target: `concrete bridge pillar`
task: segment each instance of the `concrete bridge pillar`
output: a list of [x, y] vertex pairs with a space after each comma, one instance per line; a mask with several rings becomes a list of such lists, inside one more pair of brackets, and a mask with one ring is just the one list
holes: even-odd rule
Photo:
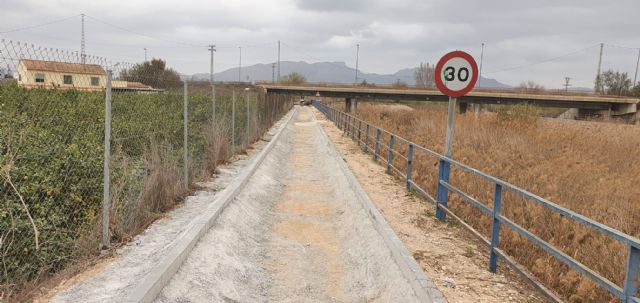
[[465, 114], [467, 110], [468, 104], [469, 103], [465, 103], [461, 102], [459, 104], [459, 110], [460, 114]]
[[355, 113], [357, 108], [357, 99], [355, 98], [351, 98], [347, 97], [349, 98], [345, 98], [345, 111]]
[[481, 105], [480, 103], [476, 103], [475, 105], [474, 103], [474, 108], [475, 118], [479, 118], [480, 117], [481, 109]]

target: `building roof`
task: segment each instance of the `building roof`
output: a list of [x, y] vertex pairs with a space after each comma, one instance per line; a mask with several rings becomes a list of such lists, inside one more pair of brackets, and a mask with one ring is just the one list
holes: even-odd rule
[[127, 88], [131, 88], [146, 89], [152, 89], [152, 87], [139, 82], [131, 82], [127, 81]]
[[24, 64], [27, 69], [33, 71], [45, 71], [49, 72], [70, 73], [77, 74], [100, 75], [105, 75], [106, 73], [104, 69], [100, 65], [92, 64], [71, 63], [63, 62], [23, 59], [19, 61]]

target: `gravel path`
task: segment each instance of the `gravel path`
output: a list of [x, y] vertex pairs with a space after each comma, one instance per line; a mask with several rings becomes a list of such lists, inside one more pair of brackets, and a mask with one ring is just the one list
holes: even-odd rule
[[293, 123], [288, 124], [278, 142], [242, 191], [221, 214], [215, 224], [202, 238], [158, 297], [155, 302], [418, 302], [415, 292], [402, 272], [358, 197], [347, 176], [343, 172], [337, 157], [309, 107], [301, 107]]

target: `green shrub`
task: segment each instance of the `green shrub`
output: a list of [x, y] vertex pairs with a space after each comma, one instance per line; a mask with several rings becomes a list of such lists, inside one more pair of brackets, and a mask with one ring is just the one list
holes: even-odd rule
[[497, 112], [497, 117], [499, 121], [506, 121], [517, 122], [532, 123], [538, 120], [541, 114], [540, 108], [534, 105], [528, 104], [517, 104], [513, 105], [501, 105], [495, 107]]
[[[0, 296], [22, 287], [28, 282], [42, 275], [59, 271], [69, 264], [99, 250], [99, 229], [102, 207], [104, 141], [104, 92], [93, 92], [70, 90], [25, 89], [13, 84], [0, 87]], [[146, 227], [162, 212], [171, 209], [185, 191], [182, 184], [183, 150], [183, 96], [180, 90], [154, 94], [115, 93], [112, 100], [111, 183], [112, 206], [110, 227], [113, 241], [126, 241]], [[189, 157], [191, 168], [205, 167], [200, 170], [193, 169], [191, 179], [210, 176], [216, 164], [224, 161], [208, 136], [212, 126], [211, 96], [203, 92], [189, 95]], [[254, 98], [251, 104], [252, 118], [247, 117], [246, 103], [240, 93], [236, 104], [235, 145], [243, 145], [246, 141], [246, 123], [251, 119], [259, 121], [260, 133], [288, 109], [271, 101], [259, 102]], [[231, 97], [227, 95], [217, 97], [217, 120], [231, 121]], [[217, 142], [230, 143], [230, 134], [217, 134]], [[28, 209], [38, 231], [38, 247], [36, 248], [36, 233], [27, 213]], [[159, 196], [152, 190], [162, 187], [163, 195]], [[217, 153], [212, 166], [211, 159], [210, 152]], [[8, 184], [9, 179], [15, 185], [16, 191]], [[25, 209], [18, 194], [25, 200]]]

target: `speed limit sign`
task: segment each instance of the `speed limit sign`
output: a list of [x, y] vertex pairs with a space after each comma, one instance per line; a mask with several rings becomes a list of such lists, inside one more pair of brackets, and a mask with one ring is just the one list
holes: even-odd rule
[[465, 52], [461, 51], [453, 51], [443, 56], [438, 62], [435, 68], [435, 77], [434, 77], [437, 88], [445, 95], [456, 98], [464, 95], [473, 89], [478, 79], [478, 68], [476, 63], [472, 56]]

